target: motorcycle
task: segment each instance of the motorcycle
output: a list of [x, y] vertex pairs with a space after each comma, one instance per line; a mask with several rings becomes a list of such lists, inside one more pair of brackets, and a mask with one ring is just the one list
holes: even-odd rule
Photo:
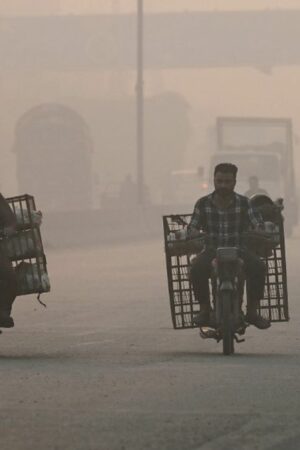
[[[248, 291], [243, 269], [243, 263], [239, 256], [239, 249], [232, 247], [217, 248], [216, 257], [212, 263], [212, 275], [210, 281], [210, 286], [212, 311], [208, 326], [200, 327], [200, 335], [204, 339], [211, 338], [223, 343], [223, 354], [228, 355], [234, 353], [234, 344], [244, 342], [243, 336], [249, 325], [242, 310], [243, 296], [247, 297]], [[282, 204], [275, 204], [267, 196], [268, 200], [259, 198], [254, 199], [263, 216], [267, 233], [263, 234], [249, 231], [243, 234], [243, 240], [264, 262], [266, 266], [265, 290], [264, 297], [259, 303], [258, 313], [272, 322], [283, 322], [289, 320], [283, 219], [281, 214]], [[186, 234], [186, 228], [191, 215], [172, 215], [163, 217], [166, 261], [171, 313], [174, 329], [193, 328], [199, 327], [193, 322], [193, 318], [199, 311], [199, 305], [194, 296], [190, 278], [190, 271], [193, 258], [204, 249], [206, 236], [202, 233], [188, 240]]]
[[[234, 352], [234, 342], [240, 343], [246, 340], [239, 338], [239, 335], [244, 335], [246, 330], [249, 325], [242, 309], [243, 302], [245, 281], [244, 264], [239, 253], [239, 248], [235, 247], [221, 247], [216, 249], [216, 256], [212, 262], [211, 278], [212, 292], [212, 303], [213, 309], [210, 315], [210, 319], [208, 327], [200, 327], [200, 336], [203, 338], [213, 338], [218, 342], [222, 341], [223, 345], [223, 352], [226, 356]], [[248, 232], [241, 235], [246, 249], [248, 241], [253, 242], [259, 242], [260, 249], [267, 253], [272, 246], [272, 237], [267, 233]]]

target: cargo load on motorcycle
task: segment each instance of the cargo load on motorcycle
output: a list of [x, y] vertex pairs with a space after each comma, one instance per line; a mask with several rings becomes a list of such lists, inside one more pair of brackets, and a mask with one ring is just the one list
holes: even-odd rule
[[[9, 264], [13, 272], [14, 281], [16, 285], [16, 289], [14, 297], [35, 294], [42, 305], [43, 303], [40, 299], [41, 294], [50, 291], [50, 282], [47, 269], [47, 263], [41, 234], [42, 212], [37, 209], [33, 195], [24, 195], [10, 197], [4, 200], [10, 209], [9, 214], [13, 213], [14, 219], [14, 232], [6, 234], [4, 229], [0, 235], [0, 250], [5, 266]], [[8, 319], [10, 319], [12, 304], [7, 306], [1, 303], [1, 313], [4, 314], [8, 310]], [[2, 317], [2, 326], [0, 322], [0, 327], [10, 327], [14, 325], [12, 319], [7, 325]], [[5, 290], [5, 280], [3, 278], [1, 288]], [[6, 272], [2, 271], [5, 279]]]

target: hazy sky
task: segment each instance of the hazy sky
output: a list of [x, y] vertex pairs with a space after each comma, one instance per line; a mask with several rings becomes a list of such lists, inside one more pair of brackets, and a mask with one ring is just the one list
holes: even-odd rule
[[[300, 7], [300, 0], [144, 0], [144, 6], [146, 11], [153, 12], [158, 11], [195, 9], [200, 10], [206, 9], [213, 10], [220, 9], [225, 10], [236, 9], [240, 10], [245, 9], [284, 8], [291, 8]], [[91, 9], [101, 11], [111, 11], [113, 4], [116, 9], [117, 7], [122, 11], [127, 11], [136, 9], [137, 0], [66, 0], [63, 2], [64, 8], [73, 9]]]
[[[190, 113], [192, 125], [191, 136], [186, 154], [185, 167], [189, 167], [199, 163], [198, 148], [207, 149], [207, 131], [214, 123], [216, 116], [222, 115], [247, 116], [253, 115], [270, 116], [284, 116], [293, 118], [295, 132], [300, 136], [300, 99], [298, 94], [300, 82], [300, 66], [274, 66], [270, 71], [255, 67], [213, 68], [149, 71], [145, 71], [145, 96], [150, 97], [161, 92], [172, 91], [182, 94], [190, 106]], [[2, 114], [7, 119], [2, 121], [0, 144], [8, 150], [3, 157], [7, 159], [7, 164], [13, 166], [15, 162], [12, 152], [14, 126], [22, 113], [36, 105], [49, 102], [61, 102], [76, 108], [84, 114], [85, 102], [94, 97], [95, 92], [102, 95], [111, 95], [112, 80], [117, 76], [117, 80], [122, 79], [122, 86], [127, 96], [134, 96], [135, 74], [101, 73], [62, 72], [58, 70], [56, 74], [39, 71], [28, 74], [17, 74], [11, 77], [3, 73], [0, 85], [5, 107]], [[0, 15], [13, 15], [84, 14], [120, 12], [132, 12], [136, 10], [137, 0], [0, 0]], [[235, 10], [300, 8], [300, 0], [144, 0], [145, 12], [197, 10]], [[15, 183], [7, 170], [2, 170], [3, 187], [12, 193]], [[300, 145], [298, 155], [300, 176]], [[106, 76], [108, 82], [100, 81]]]
[[[107, 13], [113, 10], [123, 12], [127, 12], [136, 10], [137, 0], [1, 0], [0, 5], [0, 14], [26, 15], [62, 13]], [[145, 10], [150, 12], [163, 11], [202, 10], [235, 10], [285, 8], [300, 8], [300, 0], [144, 0], [144, 6]]]

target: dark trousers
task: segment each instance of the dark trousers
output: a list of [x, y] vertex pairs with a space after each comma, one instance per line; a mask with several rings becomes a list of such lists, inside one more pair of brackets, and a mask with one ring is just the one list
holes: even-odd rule
[[15, 272], [9, 259], [6, 255], [0, 253], [0, 312], [5, 311], [10, 314], [12, 307], [13, 301], [15, 300], [17, 292], [17, 285]]
[[[240, 257], [244, 263], [244, 270], [248, 288], [247, 303], [248, 309], [256, 309], [264, 295], [264, 290], [266, 267], [262, 260], [256, 255], [246, 250], [240, 250]], [[211, 274], [212, 262], [215, 257], [215, 250], [211, 249], [207, 249], [193, 260], [190, 275], [196, 300], [200, 303], [200, 306], [209, 307], [210, 303], [209, 290], [209, 279]]]

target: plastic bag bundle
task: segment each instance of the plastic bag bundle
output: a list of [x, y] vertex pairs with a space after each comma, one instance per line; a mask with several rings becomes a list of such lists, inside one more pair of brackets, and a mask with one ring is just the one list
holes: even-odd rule
[[17, 226], [22, 227], [27, 227], [31, 225], [31, 224], [35, 225], [40, 226], [42, 222], [42, 212], [40, 211], [31, 210], [16, 208], [14, 212], [16, 217], [17, 222]]
[[2, 245], [3, 245], [7, 255], [12, 260], [24, 259], [29, 258], [40, 255], [43, 250], [38, 231], [34, 229], [21, 232], [4, 240]]
[[273, 243], [273, 248], [274, 248], [280, 244], [280, 232], [279, 225], [270, 221], [265, 221], [264, 223], [265, 227], [265, 231], [268, 232]]
[[0, 251], [10, 259], [17, 278], [17, 295], [23, 295], [46, 292], [50, 291], [50, 284], [47, 272], [47, 264], [46, 257], [44, 253], [42, 238], [40, 228], [42, 221], [42, 212], [36, 208], [34, 196], [27, 194], [10, 197], [6, 199], [11, 210], [15, 214], [17, 225], [16, 230], [16, 234], [8, 236], [5, 232], [0, 238]]
[[202, 238], [187, 239], [187, 228], [174, 232], [169, 233], [167, 237], [167, 244], [170, 255], [174, 256], [191, 255], [200, 253], [204, 247], [204, 242]]
[[43, 267], [35, 263], [31, 264], [26, 262], [22, 262], [16, 266], [16, 271], [18, 291], [18, 295], [22, 295], [33, 292], [50, 292], [50, 281], [48, 275]]

